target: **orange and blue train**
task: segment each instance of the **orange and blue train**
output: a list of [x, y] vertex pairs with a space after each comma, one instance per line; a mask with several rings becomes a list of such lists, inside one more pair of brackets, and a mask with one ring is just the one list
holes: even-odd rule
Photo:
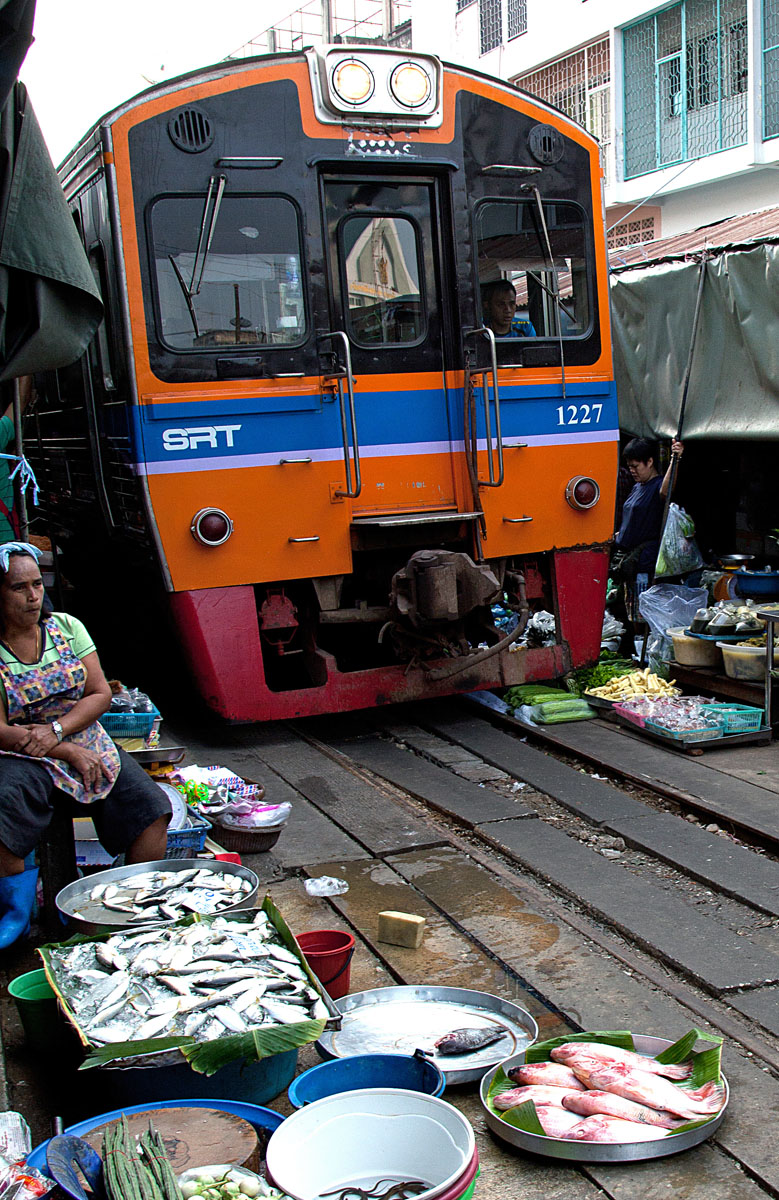
[[[616, 482], [618, 425], [611, 355], [601, 165], [597, 141], [564, 114], [510, 85], [423, 54], [388, 48], [340, 45], [217, 64], [147, 90], [101, 119], [61, 166], [62, 183], [104, 299], [106, 319], [80, 362], [50, 377], [35, 417], [36, 460], [55, 538], [67, 548], [104, 546], [133, 571], [151, 563], [201, 694], [216, 712], [235, 721], [267, 720], [353, 709], [560, 676], [599, 655]], [[556, 620], [553, 644], [523, 644], [524, 623], [541, 609]], [[496, 294], [504, 298], [502, 323], [491, 317]]]

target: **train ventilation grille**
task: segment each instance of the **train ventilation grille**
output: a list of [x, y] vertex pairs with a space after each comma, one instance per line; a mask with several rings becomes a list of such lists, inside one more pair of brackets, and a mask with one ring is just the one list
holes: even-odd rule
[[176, 147], [183, 151], [190, 153], [202, 152], [210, 146], [214, 139], [214, 132], [211, 122], [205, 113], [195, 108], [187, 108], [177, 112], [168, 120], [168, 130], [170, 138]]
[[542, 124], [537, 124], [530, 130], [528, 142], [531, 153], [536, 160], [543, 164], [553, 164], [559, 162], [563, 155], [564, 149], [564, 139], [558, 130], [551, 126]]

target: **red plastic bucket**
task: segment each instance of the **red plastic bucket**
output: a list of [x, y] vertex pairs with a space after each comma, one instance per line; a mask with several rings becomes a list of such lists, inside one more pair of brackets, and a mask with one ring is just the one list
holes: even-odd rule
[[355, 947], [354, 937], [349, 933], [338, 930], [318, 930], [302, 934], [296, 939], [312, 970], [333, 1000], [348, 994], [350, 983], [350, 965]]

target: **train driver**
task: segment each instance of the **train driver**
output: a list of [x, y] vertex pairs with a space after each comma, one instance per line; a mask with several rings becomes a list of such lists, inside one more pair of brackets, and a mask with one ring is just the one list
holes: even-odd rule
[[517, 303], [515, 286], [508, 280], [502, 279], [488, 282], [482, 286], [482, 295], [483, 317], [486, 326], [491, 329], [497, 338], [535, 337], [537, 332], [529, 320], [518, 315], [516, 311]]

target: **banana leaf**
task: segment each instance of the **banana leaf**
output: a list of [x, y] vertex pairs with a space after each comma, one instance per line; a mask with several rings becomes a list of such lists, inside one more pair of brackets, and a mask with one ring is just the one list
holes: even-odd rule
[[[655, 1057], [663, 1064], [679, 1063], [691, 1060], [693, 1065], [691, 1076], [683, 1082], [683, 1087], [698, 1088], [709, 1082], [722, 1083], [721, 1062], [722, 1038], [694, 1027]], [[494, 1115], [506, 1123], [527, 1133], [544, 1135], [532, 1100], [504, 1112], [496, 1108], [494, 1102], [497, 1095], [518, 1086], [498, 1067], [486, 1095], [486, 1105]], [[635, 1050], [632, 1032], [623, 1030], [586, 1032], [556, 1038], [534, 1044], [525, 1051], [525, 1063], [550, 1062], [552, 1050], [559, 1045], [570, 1042], [597, 1042], [629, 1050]], [[714, 1114], [686, 1122], [668, 1133], [675, 1134], [698, 1128], [713, 1119]], [[709, 1048], [694, 1053], [693, 1048], [700, 1041], [711, 1043]]]
[[[133, 933], [131, 929], [109, 931], [101, 935], [76, 935], [61, 943], [50, 943], [38, 949], [47, 978], [63, 1010], [88, 1052], [79, 1069], [83, 1070], [120, 1062], [127, 1066], [144, 1056], [169, 1054], [177, 1050], [196, 1072], [211, 1075], [225, 1065], [238, 1059], [254, 1062], [269, 1056], [299, 1048], [319, 1038], [327, 1023], [326, 1019], [306, 1020], [284, 1025], [267, 1025], [238, 1034], [229, 1034], [203, 1043], [190, 1036], [177, 1035], [110, 1043], [99, 1046], [91, 1044], [87, 1031], [83, 1029], [69, 1000], [66, 980], [59, 977], [58, 966], [51, 954], [80, 944], [105, 942], [113, 937]], [[283, 945], [296, 955], [311, 985], [325, 998], [321, 985], [312, 972], [286, 922], [267, 894], [259, 910], [265, 913]], [[166, 930], [187, 928], [196, 923], [210, 923], [218, 917], [193, 914], [173, 924], [162, 927]], [[256, 909], [230, 911], [229, 918], [251, 924], [256, 915]], [[137, 1065], [153, 1066], [148, 1060]]]

